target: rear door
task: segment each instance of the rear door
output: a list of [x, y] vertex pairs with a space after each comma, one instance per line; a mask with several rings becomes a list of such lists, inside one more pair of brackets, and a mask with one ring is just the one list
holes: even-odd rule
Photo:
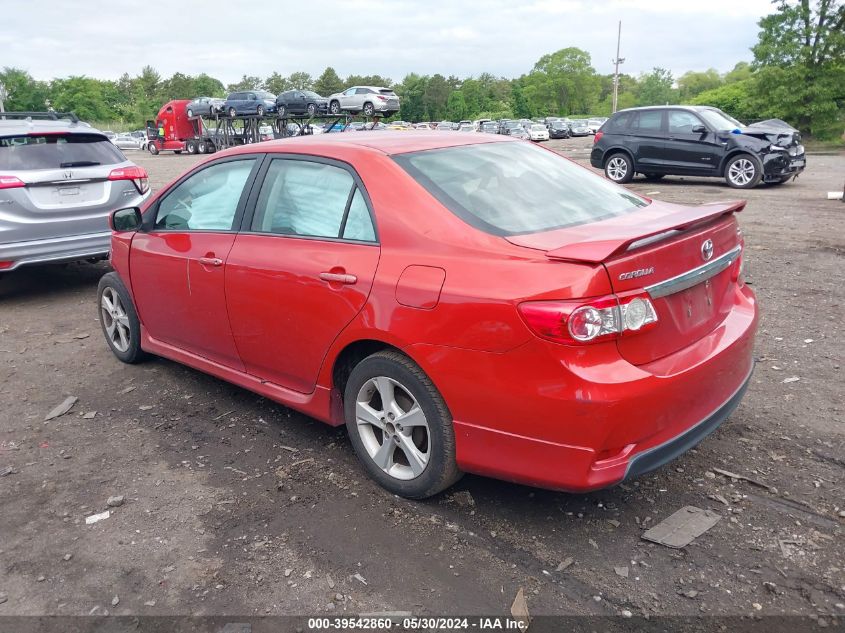
[[665, 152], [665, 119], [663, 110], [639, 110], [631, 120], [628, 127], [630, 138], [631, 148], [634, 153], [637, 171], [643, 171], [651, 168], [656, 172], [662, 172], [666, 167]]
[[[719, 167], [724, 149], [714, 133], [707, 128], [702, 120], [692, 112], [684, 110], [667, 110], [667, 135], [665, 143], [665, 159], [667, 167], [674, 173], [683, 173], [709, 175], [716, 175]], [[692, 132], [699, 126], [704, 126], [705, 132]]]
[[251, 183], [257, 169], [258, 157], [252, 154], [213, 162], [188, 175], [161, 198], [148, 212], [152, 217], [145, 217], [145, 229], [133, 237], [130, 256], [130, 272], [135, 303], [142, 322], [152, 338], [242, 372], [243, 367], [234, 344], [225, 301], [224, 279], [227, 258], [232, 247]]
[[347, 165], [317, 158], [286, 157], [269, 160], [260, 190], [256, 187], [249, 205], [253, 211], [229, 254], [226, 271], [226, 294], [228, 311], [237, 348], [248, 372], [264, 380], [304, 393], [314, 391], [318, 373], [330, 345], [365, 305], [372, 286], [380, 252], [368, 197], [360, 179]]
[[131, 179], [110, 180], [113, 170], [132, 166], [120, 150], [101, 134], [50, 132], [4, 137], [0, 138], [0, 172], [4, 177], [15, 178], [22, 186], [0, 188], [0, 244], [108, 232], [107, 218], [109, 211], [138, 202], [142, 193]]

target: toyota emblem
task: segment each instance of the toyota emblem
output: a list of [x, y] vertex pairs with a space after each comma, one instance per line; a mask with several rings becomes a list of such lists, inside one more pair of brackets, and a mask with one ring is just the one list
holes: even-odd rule
[[709, 261], [713, 254], [714, 248], [712, 240], [708, 239], [702, 243], [701, 250], [701, 254], [704, 261]]

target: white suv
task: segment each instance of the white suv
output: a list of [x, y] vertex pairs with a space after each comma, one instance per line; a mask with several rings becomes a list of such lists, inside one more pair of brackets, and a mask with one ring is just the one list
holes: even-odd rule
[[330, 113], [336, 115], [344, 111], [359, 112], [366, 116], [372, 116], [377, 112], [384, 116], [390, 116], [399, 111], [400, 105], [399, 98], [392, 89], [382, 87], [364, 86], [353, 86], [340, 93], [336, 93], [328, 97], [328, 107]]

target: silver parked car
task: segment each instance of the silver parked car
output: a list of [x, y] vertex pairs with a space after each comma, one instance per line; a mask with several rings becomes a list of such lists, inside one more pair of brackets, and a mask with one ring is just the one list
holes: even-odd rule
[[186, 115], [190, 118], [201, 115], [212, 115], [223, 112], [224, 108], [225, 100], [220, 98], [206, 97], [198, 97], [186, 105]]
[[52, 113], [8, 113], [0, 116], [0, 273], [29, 264], [102, 258], [109, 254], [111, 233], [107, 222], [110, 212], [120, 208], [139, 206], [149, 195], [148, 177], [145, 171], [128, 160], [104, 134], [77, 120], [75, 116]]
[[136, 136], [130, 133], [123, 134], [119, 134], [114, 138], [110, 140], [114, 145], [122, 150], [130, 149], [131, 150], [139, 150], [146, 149], [146, 139], [141, 137]]
[[353, 86], [339, 93], [334, 94], [328, 97], [329, 109], [330, 114], [339, 114], [343, 111], [359, 112], [366, 116], [372, 116], [377, 112], [384, 116], [390, 116], [399, 111], [400, 105], [399, 98], [392, 89], [382, 87], [364, 86]]

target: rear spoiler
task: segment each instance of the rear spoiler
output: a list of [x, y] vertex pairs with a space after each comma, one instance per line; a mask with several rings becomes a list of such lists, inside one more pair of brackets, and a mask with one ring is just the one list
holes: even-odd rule
[[651, 243], [659, 239], [648, 240], [664, 234], [668, 237], [673, 234], [721, 216], [742, 211], [746, 205], [746, 200], [727, 202], [714, 202], [686, 209], [682, 213], [672, 214], [661, 219], [647, 222], [643, 225], [644, 231], [629, 236], [591, 241], [581, 241], [547, 251], [545, 256], [554, 259], [592, 263], [600, 263], [611, 257], [627, 250], [636, 243]]

